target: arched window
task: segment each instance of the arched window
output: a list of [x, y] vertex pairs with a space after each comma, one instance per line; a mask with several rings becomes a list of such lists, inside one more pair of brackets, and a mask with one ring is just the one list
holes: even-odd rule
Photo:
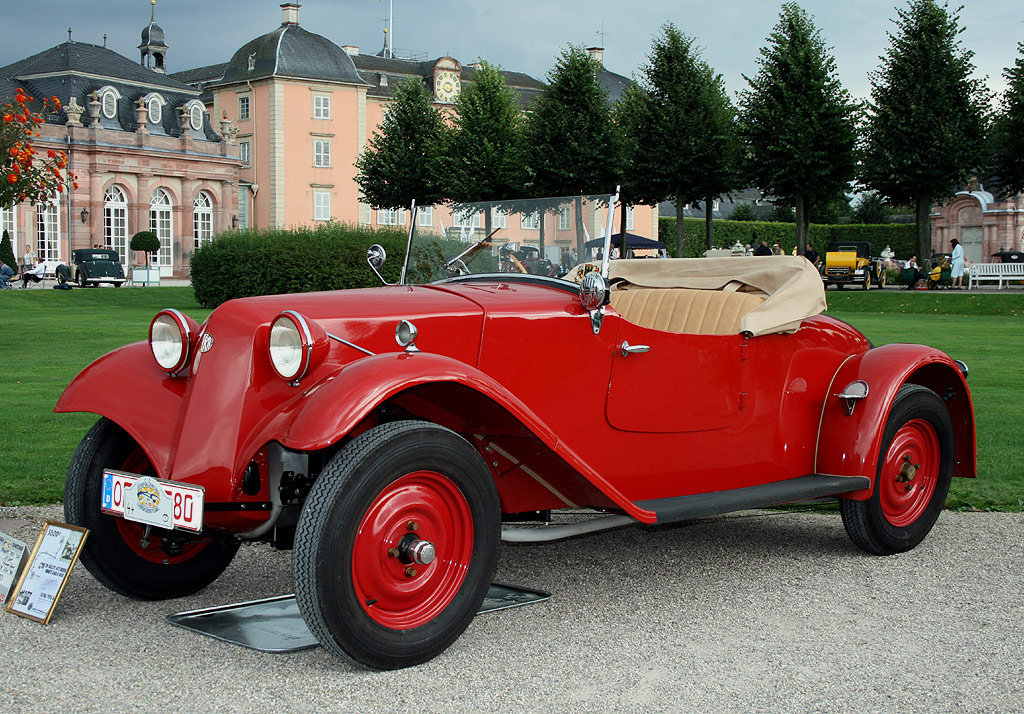
[[104, 246], [116, 250], [122, 263], [126, 264], [130, 263], [128, 254], [129, 250], [127, 224], [127, 200], [124, 191], [118, 186], [114, 185], [107, 189], [104, 196]]
[[151, 255], [151, 265], [163, 268], [173, 268], [172, 221], [172, 204], [169, 193], [164, 189], [158, 187], [151, 196], [150, 219], [150, 230], [155, 233], [160, 241], [160, 250]]
[[37, 244], [36, 249], [37, 257], [49, 261], [55, 261], [60, 260], [60, 221], [59, 196], [55, 195], [45, 204], [41, 203], [37, 205]]
[[17, 204], [12, 204], [10, 207], [0, 206], [0, 233], [5, 230], [10, 237], [16, 253], [18, 248], [17, 235]]
[[199, 191], [193, 203], [194, 207], [193, 212], [193, 224], [194, 248], [198, 248], [203, 245], [211, 242], [213, 237], [212, 222], [212, 200], [209, 194], [204, 191]]

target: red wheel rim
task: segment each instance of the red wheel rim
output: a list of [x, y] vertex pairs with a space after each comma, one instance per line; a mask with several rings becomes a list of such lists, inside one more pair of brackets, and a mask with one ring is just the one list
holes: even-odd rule
[[[122, 539], [134, 554], [150, 562], [167, 565], [178, 564], [194, 557], [211, 541], [207, 540], [192, 540], [181, 544], [179, 552], [173, 555], [165, 552], [160, 529], [150, 529], [147, 546], [143, 546], [145, 526], [116, 516], [111, 516]], [[119, 469], [130, 473], [154, 475], [150, 462], [141, 448], [136, 447], [127, 457]]]
[[[369, 507], [359, 526], [353, 548], [352, 569], [355, 592], [364, 610], [375, 622], [392, 629], [409, 629], [424, 625], [439, 615], [453, 600], [465, 579], [473, 551], [474, 535], [473, 520], [468, 502], [459, 487], [448, 477], [434, 471], [418, 471], [402, 477], [385, 487]], [[393, 550], [410, 533], [434, 545], [436, 555], [432, 562], [425, 565], [412, 563], [406, 558], [393, 556]]]
[[880, 502], [884, 516], [895, 527], [905, 527], [911, 525], [922, 515], [928, 506], [936, 489], [941, 459], [941, 452], [938, 437], [931, 423], [923, 419], [914, 419], [903, 425], [893, 438], [885, 457], [878, 486]]

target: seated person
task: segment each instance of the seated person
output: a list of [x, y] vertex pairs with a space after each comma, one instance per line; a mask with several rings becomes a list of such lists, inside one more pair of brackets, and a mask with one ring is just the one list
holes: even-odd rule
[[23, 282], [22, 289], [25, 289], [30, 280], [36, 283], [40, 282], [43, 280], [45, 272], [45, 263], [42, 258], [38, 258], [35, 267], [30, 270], [23, 270], [21, 277]]
[[6, 264], [2, 261], [0, 261], [0, 289], [8, 289], [10, 286], [10, 280], [14, 277], [15, 273], [12, 267]]
[[943, 258], [942, 262], [933, 267], [928, 276], [928, 286], [931, 288], [938, 287], [938, 284], [942, 277], [942, 272], [950, 270], [950, 262], [949, 258]]

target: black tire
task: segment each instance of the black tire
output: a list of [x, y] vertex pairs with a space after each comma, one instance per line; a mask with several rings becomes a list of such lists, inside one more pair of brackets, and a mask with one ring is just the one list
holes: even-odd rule
[[79, 270], [76, 276], [76, 281], [79, 287], [85, 288], [87, 284], [86, 277], [83, 271]]
[[866, 270], [865, 269], [865, 273], [863, 281], [863, 288], [865, 291], [870, 290], [871, 284], [871, 276], [870, 271]]
[[920, 543], [933, 527], [944, 505], [951, 481], [954, 458], [954, 437], [951, 419], [945, 404], [934, 392], [921, 386], [906, 384], [898, 392], [886, 423], [871, 498], [861, 501], [840, 499], [840, 510], [847, 533], [856, 545], [868, 553], [886, 555], [910, 550]]
[[[299, 608], [310, 630], [328, 651], [375, 669], [394, 669], [414, 665], [433, 658], [454, 642], [475, 616], [491, 582], [500, 534], [500, 504], [491, 472], [477, 451], [460, 435], [430, 422], [404, 421], [380, 425], [352, 440], [330, 460], [314, 484], [299, 517], [293, 555], [294, 584]], [[436, 543], [437, 557], [431, 564], [419, 565], [405, 555], [396, 558], [391, 549], [421, 540]], [[415, 528], [409, 525], [410, 514], [419, 519]], [[411, 589], [412, 578], [421, 578]]]
[[55, 271], [55, 277], [58, 284], [64, 284], [69, 281], [63, 270], [61, 270], [61, 266], [57, 266], [59, 267]]
[[80, 560], [99, 582], [122, 595], [141, 600], [158, 600], [185, 596], [203, 589], [219, 576], [232, 560], [239, 546], [238, 540], [184, 536], [181, 531], [172, 532], [157, 528], [151, 529], [148, 548], [134, 541], [136, 530], [141, 538], [142, 526], [102, 512], [99, 507], [103, 468], [113, 468], [153, 475], [149, 461], [133, 439], [119, 425], [102, 417], [87, 433], [75, 452], [69, 467], [64, 494], [65, 517], [68, 523], [86, 527], [90, 531]]
[[111, 285], [116, 288], [117, 288], [121, 287], [122, 283], [120, 282], [112, 282]]
[[885, 270], [880, 270], [877, 275], [876, 286], [880, 289], [884, 289], [887, 284], [887, 274]]

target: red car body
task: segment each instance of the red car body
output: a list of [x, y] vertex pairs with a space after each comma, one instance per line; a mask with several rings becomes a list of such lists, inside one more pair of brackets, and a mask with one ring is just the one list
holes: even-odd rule
[[[938, 349], [901, 343], [874, 348], [856, 328], [825, 315], [808, 316], [792, 334], [687, 334], [652, 329], [627, 320], [610, 305], [598, 307], [604, 318], [597, 330], [575, 284], [533, 275], [469, 275], [431, 284], [251, 298], [227, 302], [187, 336], [189, 360], [173, 374], [158, 366], [146, 342], [131, 344], [94, 361], [67, 387], [55, 410], [95, 412], [135, 443], [111, 466], [205, 489], [203, 537], [207, 539], [262, 538], [287, 546], [290, 507], [302, 533], [323, 535], [324, 526], [303, 527], [301, 514], [348, 444], [361, 443], [392, 421], [443, 426], [484, 464], [504, 515], [583, 507], [649, 524], [823, 495], [837, 496], [866, 529], [882, 513], [883, 528], [912, 527], [923, 510], [941, 508], [932, 498], [903, 504], [924, 461], [936, 460], [934, 471], [972, 478], [976, 472], [974, 417], [964, 369]], [[462, 631], [465, 617], [412, 654], [385, 638], [431, 628], [453, 601], [456, 586], [444, 585], [438, 606], [426, 611], [405, 608], [406, 582], [436, 566], [397, 553], [398, 535], [381, 535], [381, 546], [364, 547], [367, 527], [393, 528], [424, 490], [443, 500], [448, 485], [440, 467], [408, 467], [429, 481], [420, 491], [381, 483], [373, 504], [346, 511], [345, 488], [322, 508], [363, 522], [339, 553], [353, 560], [354, 583], [333, 585], [359, 600], [351, 612], [366, 614], [383, 639], [353, 644], [328, 609], [303, 606], [310, 627], [331, 649], [375, 667], [405, 666], [438, 654]], [[154, 557], [150, 536], [117, 516], [90, 514], [97, 489], [83, 475], [98, 458], [69, 471], [70, 518], [97, 528], [115, 521], [112, 539], [123, 538], [132, 554], [154, 564], [178, 564], [206, 546], [168, 532]], [[286, 311], [301, 315], [311, 328], [307, 372], [296, 380], [281, 379], [269, 357], [272, 324]], [[948, 411], [949, 435], [914, 413], [886, 432], [901, 391], [924, 395]], [[133, 586], [103, 564], [99, 549], [83, 561], [114, 589], [138, 597], [162, 597], [167, 593]], [[475, 514], [463, 541], [477, 559], [482, 524], [471, 506], [437, 516], [438, 522]], [[361, 552], [383, 571], [402, 561], [386, 585], [359, 578]], [[374, 587], [395, 596], [395, 617], [374, 614], [378, 598], [362, 595]], [[430, 542], [432, 550], [457, 539], [458, 525], [447, 525]], [[396, 344], [396, 329], [403, 321], [416, 327], [412, 346]], [[386, 497], [404, 501], [394, 515], [370, 518]], [[843, 388], [858, 381], [871, 387], [864, 398], [843, 399]], [[297, 476], [279, 463], [299, 454], [307, 473]], [[867, 548], [886, 553], [914, 546], [914, 540]], [[326, 551], [310, 551], [305, 572], [312, 574]], [[136, 398], [127, 399], [110, 384], [130, 384]], [[320, 582], [306, 599], [324, 598], [329, 587]], [[204, 586], [218, 571], [198, 579], [192, 590]], [[426, 544], [404, 533], [406, 547]], [[640, 353], [623, 350], [630, 345], [649, 348]]]

